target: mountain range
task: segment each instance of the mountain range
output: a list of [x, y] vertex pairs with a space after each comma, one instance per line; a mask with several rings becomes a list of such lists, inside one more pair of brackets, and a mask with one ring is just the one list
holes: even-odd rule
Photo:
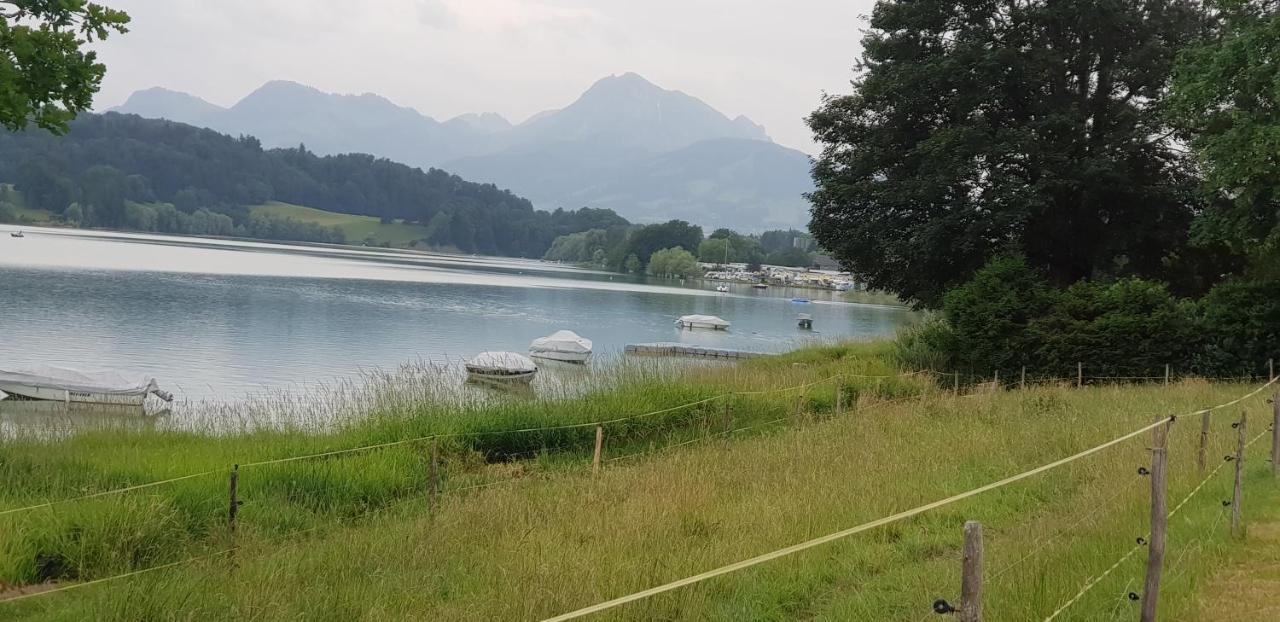
[[656, 222], [679, 218], [708, 228], [729, 227], [744, 231], [805, 226], [808, 219], [804, 193], [812, 189], [808, 155], [773, 143], [763, 127], [742, 116], [731, 119], [695, 97], [655, 85], [635, 73], [602, 78], [568, 106], [540, 113], [517, 125], [494, 113], [465, 114], [442, 122], [374, 94], [338, 95], [289, 81], [270, 81], [230, 107], [221, 107], [189, 94], [158, 88], [137, 91], [112, 111], [181, 122], [232, 134], [253, 135], [267, 147], [305, 147], [319, 154], [366, 153], [415, 166], [440, 168], [472, 181], [489, 182], [530, 199], [539, 208], [607, 207], [635, 222]]

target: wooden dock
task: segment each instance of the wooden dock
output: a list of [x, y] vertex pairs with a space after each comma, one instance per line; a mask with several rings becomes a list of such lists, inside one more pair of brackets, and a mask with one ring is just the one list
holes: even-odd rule
[[771, 356], [765, 353], [720, 348], [699, 346], [677, 343], [646, 343], [644, 344], [629, 344], [625, 346], [625, 353], [630, 354], [665, 356], [687, 356], [711, 358], [736, 359], [747, 359]]

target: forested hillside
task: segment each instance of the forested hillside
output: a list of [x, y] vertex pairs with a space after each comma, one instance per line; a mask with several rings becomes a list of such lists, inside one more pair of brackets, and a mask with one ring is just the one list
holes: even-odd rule
[[304, 147], [265, 150], [254, 137], [233, 137], [179, 123], [112, 113], [80, 116], [64, 137], [39, 130], [0, 135], [0, 182], [10, 183], [25, 196], [28, 207], [46, 209], [84, 226], [334, 241], [334, 234], [284, 222], [265, 222], [246, 207], [274, 200], [336, 212], [421, 224], [427, 229], [422, 243], [473, 253], [541, 257], [558, 235], [627, 224], [610, 210], [538, 211], [525, 199], [490, 184], [472, 183], [438, 169], [423, 170], [364, 154], [317, 156]]

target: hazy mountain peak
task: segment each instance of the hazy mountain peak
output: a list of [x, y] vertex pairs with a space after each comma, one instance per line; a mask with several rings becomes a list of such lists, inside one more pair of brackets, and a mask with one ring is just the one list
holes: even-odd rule
[[123, 104], [109, 110], [153, 118], [161, 118], [200, 126], [225, 109], [190, 94], [159, 87], [154, 87], [134, 92]]
[[487, 133], [498, 133], [509, 129], [513, 126], [508, 120], [499, 114], [491, 112], [484, 113], [468, 113], [457, 116], [447, 121], [445, 125], [461, 126]]

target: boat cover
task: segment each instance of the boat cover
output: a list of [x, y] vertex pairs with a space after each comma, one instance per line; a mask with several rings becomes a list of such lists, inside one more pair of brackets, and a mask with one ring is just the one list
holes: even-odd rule
[[536, 371], [537, 367], [533, 360], [521, 354], [510, 352], [482, 352], [468, 362], [467, 369], [478, 372], [490, 372], [523, 373]]
[[545, 352], [552, 352], [578, 354], [591, 354], [593, 345], [591, 340], [584, 338], [569, 330], [560, 330], [548, 336], [533, 340], [530, 345], [530, 352], [538, 353]]
[[729, 322], [716, 316], [704, 315], [686, 315], [679, 318], [678, 323], [685, 324], [706, 324], [716, 326], [730, 326]]
[[0, 370], [0, 384], [22, 385], [60, 389], [77, 392], [127, 396], [138, 395], [145, 395], [158, 390], [155, 378], [147, 376], [128, 376], [116, 371], [82, 371], [66, 368], [44, 365], [13, 370]]

